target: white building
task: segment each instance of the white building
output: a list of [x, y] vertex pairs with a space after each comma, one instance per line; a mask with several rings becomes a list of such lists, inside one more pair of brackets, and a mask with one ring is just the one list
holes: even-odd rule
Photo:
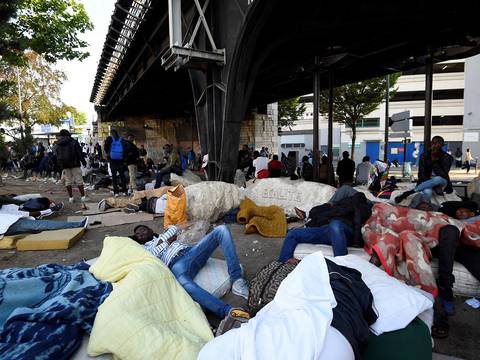
[[[458, 146], [464, 153], [467, 147], [471, 148], [474, 155], [480, 155], [480, 55], [468, 59], [448, 61], [434, 65], [432, 117], [432, 136], [439, 135], [445, 139], [449, 150], [454, 153]], [[410, 71], [404, 72], [395, 85], [398, 90], [395, 96], [391, 99], [389, 112], [390, 116], [395, 113], [409, 110], [413, 121], [413, 127], [411, 143], [407, 145], [407, 161], [411, 161], [414, 147], [419, 147], [422, 152], [425, 97], [425, 72], [424, 67]], [[364, 155], [369, 155], [372, 160], [383, 157], [385, 106], [384, 102], [357, 125], [357, 132], [355, 148], [355, 161], [359, 163]], [[313, 106], [310, 95], [303, 97], [306, 107], [305, 116], [290, 129], [283, 128], [280, 134], [280, 148], [282, 152], [298, 151], [300, 156], [312, 150]], [[333, 137], [333, 146], [335, 159], [343, 150], [351, 151], [351, 130], [344, 125], [334, 124]], [[402, 163], [404, 150], [400, 138], [391, 138], [389, 142], [389, 160], [397, 159]], [[321, 116], [319, 125], [321, 150], [326, 152], [327, 142], [327, 120]]]

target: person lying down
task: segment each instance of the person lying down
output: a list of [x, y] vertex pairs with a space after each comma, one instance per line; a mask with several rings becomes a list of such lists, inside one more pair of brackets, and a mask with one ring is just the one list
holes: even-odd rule
[[232, 284], [232, 293], [248, 300], [249, 289], [247, 281], [242, 276], [241, 269], [230, 230], [224, 225], [219, 226], [204, 237], [194, 246], [189, 246], [177, 240], [177, 235], [182, 226], [169, 226], [164, 233], [159, 235], [146, 225], [138, 225], [134, 230], [133, 239], [168, 266], [178, 281], [193, 299], [205, 309], [209, 310], [220, 318], [237, 317], [248, 319], [250, 315], [242, 309], [235, 308], [212, 295], [196, 284], [193, 280], [198, 273], [216, 249], [220, 246], [226, 260], [229, 274]]

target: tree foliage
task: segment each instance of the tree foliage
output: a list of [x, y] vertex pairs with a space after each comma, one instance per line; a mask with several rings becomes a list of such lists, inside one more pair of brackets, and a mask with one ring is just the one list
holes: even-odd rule
[[296, 97], [291, 99], [283, 100], [278, 102], [278, 116], [279, 126], [286, 127], [292, 127], [297, 120], [302, 117], [306, 109], [305, 104], [300, 102], [300, 97]]
[[75, 0], [8, 0], [0, 2], [0, 56], [2, 61], [18, 65], [26, 60], [24, 56], [26, 51], [33, 51], [41, 55], [50, 63], [59, 60], [85, 59], [89, 54], [83, 50], [87, 46], [86, 42], [80, 39], [79, 35], [94, 28], [83, 5]]
[[[355, 146], [357, 125], [359, 121], [378, 108], [378, 107], [384, 100], [386, 96], [386, 77], [378, 77], [341, 86], [334, 89], [334, 112], [333, 110], [334, 121], [347, 125], [352, 131], [351, 158], [353, 158]], [[321, 92], [322, 102], [321, 110], [323, 114], [328, 114], [328, 91]], [[395, 93], [394, 87], [400, 75], [399, 73], [390, 75], [390, 97]]]

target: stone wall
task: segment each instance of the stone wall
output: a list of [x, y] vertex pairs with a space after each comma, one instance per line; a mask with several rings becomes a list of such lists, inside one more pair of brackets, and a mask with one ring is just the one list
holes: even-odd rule
[[196, 123], [192, 124], [192, 122], [183, 118], [157, 119], [147, 117], [143, 118], [126, 118], [121, 121], [107, 122], [99, 122], [98, 133], [99, 140], [102, 145], [108, 135], [111, 128], [118, 130], [121, 136], [125, 137], [127, 133], [132, 132], [135, 136], [137, 146], [144, 145], [147, 150], [148, 156], [156, 162], [161, 162], [163, 155], [163, 146], [166, 144], [171, 144], [182, 147], [186, 150], [192, 147], [196, 153], [200, 153], [200, 147], [198, 139], [198, 133], [196, 129]]
[[261, 114], [254, 112], [250, 113], [242, 123], [240, 133], [240, 145], [246, 144], [258, 150], [259, 150], [263, 147], [267, 147], [272, 154], [278, 153], [278, 133], [277, 108], [275, 103], [267, 106], [267, 114]]

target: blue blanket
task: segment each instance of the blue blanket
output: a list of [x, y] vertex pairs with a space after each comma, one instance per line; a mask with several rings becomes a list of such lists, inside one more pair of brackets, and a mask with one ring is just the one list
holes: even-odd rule
[[97, 281], [88, 271], [89, 265], [83, 262], [75, 265], [65, 266], [50, 264], [31, 269], [12, 269], [0, 270], [0, 358], [5, 359], [68, 359], [80, 344], [84, 332], [90, 333], [98, 307], [112, 291], [111, 283]]

